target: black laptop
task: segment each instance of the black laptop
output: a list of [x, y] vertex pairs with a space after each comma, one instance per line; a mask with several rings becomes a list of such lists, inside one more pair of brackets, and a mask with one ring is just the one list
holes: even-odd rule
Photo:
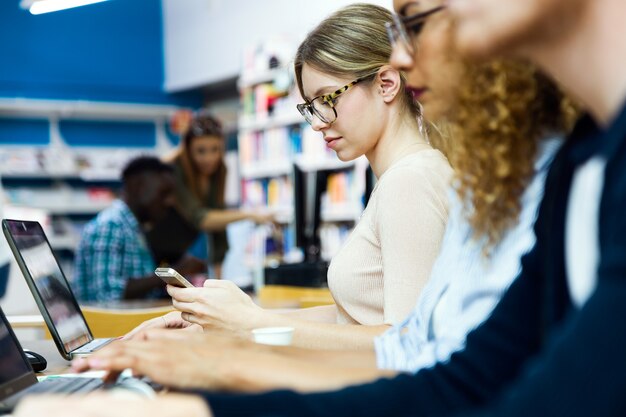
[[90, 378], [80, 377], [47, 379], [39, 382], [22, 348], [1, 308], [0, 309], [0, 414], [9, 413], [25, 395], [44, 393], [68, 393], [89, 392], [104, 386], [101, 378]]
[[63, 272], [54, 254], [46, 236], [39, 222], [6, 219], [2, 221], [3, 231], [17, 262], [55, 343], [60, 353], [65, 359], [70, 360], [76, 357], [88, 355], [115, 339], [94, 339], [77, 301]]

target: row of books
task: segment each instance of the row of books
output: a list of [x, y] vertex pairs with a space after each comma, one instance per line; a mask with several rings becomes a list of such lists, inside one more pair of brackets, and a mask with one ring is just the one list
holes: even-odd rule
[[328, 149], [320, 133], [303, 124], [273, 128], [262, 131], [245, 131], [239, 133], [239, 150], [242, 167], [248, 164], [261, 163], [282, 162], [286, 160], [293, 160], [297, 155], [305, 159], [318, 160], [337, 160], [333, 151]]
[[246, 180], [242, 181], [242, 200], [243, 206], [257, 208], [262, 207], [266, 207], [270, 209], [282, 209], [293, 206], [293, 186], [291, 180], [288, 176], [284, 176], [268, 179]]
[[270, 115], [277, 114], [286, 106], [285, 102], [291, 103], [292, 99], [288, 97], [289, 89], [284, 89], [283, 86], [277, 86], [273, 83], [264, 83], [251, 87], [245, 88], [241, 90], [241, 99], [244, 116], [253, 117], [257, 119], [263, 119], [269, 117]]
[[332, 174], [328, 176], [327, 185], [326, 200], [327, 204], [332, 205], [343, 204], [352, 202], [356, 204], [361, 202], [363, 191], [363, 182], [361, 178], [355, 175], [355, 170], [349, 170]]
[[241, 132], [239, 135], [239, 147], [240, 161], [242, 165], [258, 162], [266, 162], [290, 160], [293, 156], [302, 152], [302, 136], [300, 126], [297, 126], [272, 128], [264, 131]]
[[87, 179], [118, 180], [123, 166], [131, 159], [143, 154], [154, 154], [155, 151], [111, 148], [98, 148], [90, 150], [86, 149], [82, 150], [51, 146], [49, 147], [0, 147], [0, 174], [7, 176], [42, 177], [55, 176], [78, 177]]

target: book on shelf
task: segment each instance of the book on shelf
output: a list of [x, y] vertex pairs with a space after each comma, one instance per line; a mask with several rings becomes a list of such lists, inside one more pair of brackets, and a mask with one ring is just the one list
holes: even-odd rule
[[281, 176], [283, 177], [248, 180], [242, 181], [242, 206], [252, 208], [265, 208], [275, 212], [283, 212], [290, 209], [293, 205], [293, 188], [291, 180], [288, 176]]

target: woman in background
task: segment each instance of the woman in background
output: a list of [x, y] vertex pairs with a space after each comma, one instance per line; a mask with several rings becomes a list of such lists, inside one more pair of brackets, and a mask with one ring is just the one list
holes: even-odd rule
[[274, 218], [270, 214], [251, 211], [227, 209], [225, 203], [225, 188], [227, 169], [224, 161], [225, 141], [220, 122], [207, 112], [200, 112], [192, 118], [181, 139], [180, 145], [173, 156], [166, 161], [173, 165], [177, 184], [176, 192], [180, 207], [187, 218], [197, 229], [207, 232], [209, 252], [209, 263], [213, 265], [216, 277], [221, 278], [221, 264], [228, 248], [226, 233], [226, 225], [241, 220], [251, 220], [258, 224], [271, 222]]

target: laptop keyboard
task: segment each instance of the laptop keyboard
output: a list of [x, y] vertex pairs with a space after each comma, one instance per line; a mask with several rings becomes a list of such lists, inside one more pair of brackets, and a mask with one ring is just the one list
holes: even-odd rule
[[74, 378], [57, 378], [47, 379], [38, 383], [26, 390], [26, 393], [30, 394], [41, 393], [85, 393], [97, 389], [103, 385], [102, 379], [98, 378], [87, 378], [78, 377]]
[[10, 409], [14, 406], [25, 396], [35, 394], [52, 393], [63, 394], [76, 393], [87, 393], [95, 390], [101, 388], [104, 384], [103, 380], [99, 378], [85, 378], [81, 377], [71, 378], [50, 378], [37, 383], [24, 390], [19, 392], [4, 400], [1, 409]]
[[91, 353], [107, 344], [111, 343], [114, 339], [96, 339], [83, 346], [71, 352], [73, 354], [80, 354]]

